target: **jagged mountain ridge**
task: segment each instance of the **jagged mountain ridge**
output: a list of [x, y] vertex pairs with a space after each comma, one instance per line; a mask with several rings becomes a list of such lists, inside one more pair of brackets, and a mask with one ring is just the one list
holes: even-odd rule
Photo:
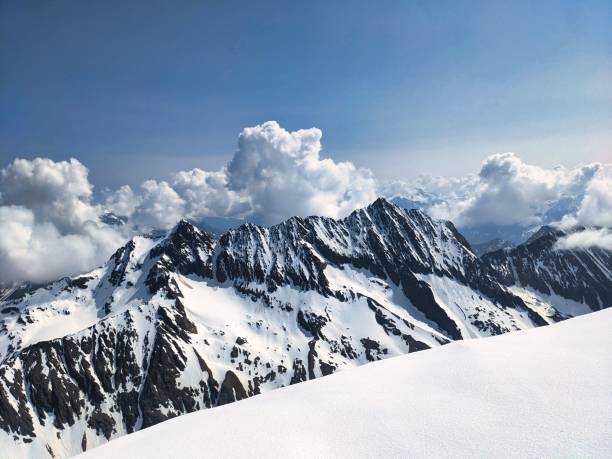
[[557, 250], [556, 245], [559, 240], [575, 231], [581, 231], [585, 228], [577, 228], [566, 230], [548, 226], [544, 226], [524, 243], [514, 248], [497, 250], [483, 255], [483, 260], [490, 275], [522, 297], [527, 304], [532, 304], [544, 298], [550, 300], [552, 295], [574, 303], [574, 309], [582, 308], [584, 313], [608, 307], [612, 304], [612, 252], [598, 247], [592, 247], [588, 249]]
[[499, 277], [499, 273], [479, 259], [450, 222], [434, 221], [420, 211], [405, 211], [382, 199], [340, 221], [322, 217], [294, 218], [269, 228], [248, 224], [223, 234], [218, 241], [183, 220], [162, 239], [136, 237], [114, 254], [106, 265], [86, 275], [57, 282], [0, 305], [0, 412], [0, 445], [17, 456], [30, 454], [63, 456], [74, 454], [120, 435], [140, 429], [183, 413], [223, 404], [275, 388], [332, 373], [337, 370], [390, 356], [426, 349], [457, 339], [491, 335], [553, 322], [572, 314], [549, 314], [550, 304], [528, 304]]

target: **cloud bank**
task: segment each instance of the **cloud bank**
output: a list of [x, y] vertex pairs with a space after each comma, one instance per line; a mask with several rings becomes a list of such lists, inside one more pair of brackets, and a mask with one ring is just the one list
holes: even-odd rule
[[598, 248], [612, 250], [612, 165], [607, 164], [598, 169], [586, 187], [586, 191], [578, 209], [575, 213], [564, 216], [560, 223], [561, 228], [571, 228], [576, 226], [587, 227], [585, 230], [571, 234], [559, 240], [557, 249]]
[[[321, 130], [314, 128], [289, 132], [273, 121], [243, 129], [238, 138], [238, 148], [226, 166], [216, 172], [196, 169], [176, 172], [166, 181], [148, 180], [133, 190], [128, 184], [105, 194], [104, 199], [96, 200], [86, 167], [75, 159], [57, 162], [43, 158], [30, 160], [16, 159], [0, 171], [0, 284], [29, 281], [38, 283], [84, 272], [101, 264], [133, 234], [154, 229], [169, 229], [182, 217], [198, 221], [207, 217], [237, 217], [272, 225], [294, 215], [319, 215], [341, 217], [372, 202], [378, 196], [399, 197], [427, 210], [433, 217], [453, 220], [461, 229], [482, 225], [534, 225], [555, 220], [566, 229], [581, 225], [591, 228], [588, 232], [574, 233], [560, 243], [560, 247], [609, 247], [612, 222], [612, 164], [591, 164], [572, 169], [546, 168], [528, 164], [512, 153], [496, 154], [485, 159], [477, 173], [455, 178], [424, 175], [410, 182], [398, 181], [379, 184], [369, 170], [359, 168], [350, 162], [339, 162], [322, 157]], [[104, 215], [109, 212], [127, 219], [127, 224], [116, 226], [105, 224]]]
[[461, 229], [487, 232], [492, 225], [498, 228], [522, 227], [524, 235], [543, 224], [553, 224], [574, 232], [560, 240], [557, 249], [598, 248], [610, 249], [612, 218], [612, 164], [595, 163], [569, 169], [563, 167], [545, 168], [528, 164], [512, 153], [490, 155], [483, 162], [477, 174], [454, 178], [422, 176], [411, 183], [397, 181], [381, 186], [381, 193], [393, 197], [403, 197], [409, 204], [423, 208], [434, 217], [451, 220]]
[[278, 123], [271, 121], [257, 126], [244, 129], [238, 139], [238, 148], [226, 167], [219, 171], [210, 172], [198, 168], [176, 173], [169, 182], [150, 180], [143, 183], [140, 190], [136, 192], [126, 185], [107, 198], [106, 205], [108, 210], [120, 215], [129, 217], [133, 224], [141, 228], [169, 228], [180, 218], [200, 219], [204, 217], [245, 217], [264, 224], [273, 224], [295, 215], [306, 216], [315, 214], [333, 217], [341, 217], [377, 198], [377, 185], [370, 171], [356, 168], [351, 162], [338, 162], [320, 157], [322, 132], [315, 128], [290, 132], [280, 127]]
[[592, 179], [587, 183], [584, 195], [579, 207], [575, 214], [565, 215], [561, 222], [561, 226], [570, 227], [577, 225], [612, 227], [612, 164], [598, 165], [598, 166], [592, 175]]
[[37, 158], [31, 161], [20, 159], [15, 160], [0, 172], [0, 279], [3, 284], [25, 281], [39, 283], [65, 276], [84, 272], [103, 262], [115, 249], [125, 241], [125, 234], [99, 222], [101, 207], [91, 203], [92, 187], [88, 179], [88, 170], [75, 158], [68, 161], [55, 162], [48, 159]]
[[[513, 153], [489, 155], [483, 162], [478, 174], [455, 178], [421, 176], [414, 185], [406, 183], [396, 183], [383, 189], [384, 194], [412, 196], [417, 200], [421, 199], [425, 208], [435, 217], [451, 220], [460, 228], [469, 228], [481, 225], [512, 225], [531, 226], [546, 223], [562, 223], [566, 227], [580, 225], [610, 225], [611, 200], [612, 196], [610, 172], [612, 165], [595, 163], [571, 169], [561, 167], [545, 168], [526, 163]], [[424, 199], [424, 190], [429, 193]]]
[[[25, 281], [38, 283], [84, 272], [102, 264], [131, 234], [154, 229], [169, 229], [181, 218], [197, 220], [206, 217], [244, 217], [266, 224], [273, 224], [294, 215], [306, 216], [312, 214], [340, 217], [373, 201], [377, 195], [377, 185], [370, 171], [356, 168], [351, 162], [338, 162], [320, 157], [322, 132], [315, 128], [290, 132], [271, 121], [261, 125], [244, 129], [238, 138], [238, 149], [226, 167], [218, 171], [206, 171], [198, 168], [175, 173], [169, 181], [146, 180], [137, 190], [126, 185], [108, 194], [102, 202], [93, 203], [93, 186], [89, 181], [87, 168], [76, 159], [57, 162], [42, 157], [31, 160], [17, 159], [3, 169], [0, 176], [0, 282], [4, 284]], [[105, 224], [101, 218], [107, 211], [128, 218], [128, 224], [119, 227]]]

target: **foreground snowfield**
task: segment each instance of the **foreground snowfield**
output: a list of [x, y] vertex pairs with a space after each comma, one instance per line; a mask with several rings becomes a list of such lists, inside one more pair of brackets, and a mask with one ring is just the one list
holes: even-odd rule
[[479, 340], [456, 342], [443, 347], [377, 362], [298, 385], [276, 390], [236, 403], [179, 417], [113, 441], [79, 456], [85, 458], [276, 457], [612, 457], [612, 310], [604, 310], [545, 327]]

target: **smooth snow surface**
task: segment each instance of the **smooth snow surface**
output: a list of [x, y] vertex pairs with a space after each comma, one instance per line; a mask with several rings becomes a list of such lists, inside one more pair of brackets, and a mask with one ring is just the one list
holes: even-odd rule
[[294, 386], [273, 391], [236, 403], [183, 416], [118, 439], [84, 454], [82, 458], [302, 457], [612, 457], [612, 310], [604, 310], [546, 327], [484, 339], [455, 342], [443, 347], [381, 361]]

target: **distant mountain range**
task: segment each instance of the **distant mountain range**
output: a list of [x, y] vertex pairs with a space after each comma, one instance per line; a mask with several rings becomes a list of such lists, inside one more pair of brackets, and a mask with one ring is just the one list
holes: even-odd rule
[[480, 256], [490, 252], [496, 251], [502, 249], [509, 249], [515, 246], [512, 242], [505, 240], [496, 238], [486, 242], [471, 244], [474, 253]]
[[[458, 228], [471, 245], [475, 253], [480, 255], [492, 250], [496, 250], [503, 247], [511, 247], [523, 243], [542, 226], [553, 225], [561, 220], [565, 215], [575, 212], [579, 205], [580, 197], [563, 197], [550, 203], [538, 216], [541, 222], [537, 224], [514, 224], [506, 225], [489, 223], [470, 226], [462, 226]], [[410, 196], [395, 195], [386, 199], [398, 206], [407, 210], [416, 209], [426, 212], [434, 206], [449, 203], [445, 198], [434, 193], [417, 188]], [[218, 236], [245, 223], [253, 223], [258, 224], [259, 222], [248, 216], [244, 218], [209, 216], [190, 221], [198, 228], [214, 236]], [[111, 212], [107, 212], [100, 218], [105, 224], [122, 226], [128, 222], [127, 217], [115, 215]], [[162, 235], [163, 231], [154, 230], [152, 234]]]
[[501, 248], [480, 257], [451, 222], [434, 220], [421, 210], [406, 210], [382, 198], [342, 219], [294, 217], [270, 228], [248, 223], [215, 236], [184, 220], [164, 235], [136, 236], [117, 251], [104, 266], [77, 277], [62, 279], [44, 286], [5, 292], [0, 305], [0, 434], [0, 449], [10, 457], [43, 456], [65, 457], [179, 415], [236, 401], [277, 388], [313, 379], [384, 358], [428, 349], [466, 338], [478, 338], [550, 324], [612, 305], [612, 253], [601, 249], [557, 250], [555, 242], [567, 234], [555, 228], [546, 229], [514, 248]]

